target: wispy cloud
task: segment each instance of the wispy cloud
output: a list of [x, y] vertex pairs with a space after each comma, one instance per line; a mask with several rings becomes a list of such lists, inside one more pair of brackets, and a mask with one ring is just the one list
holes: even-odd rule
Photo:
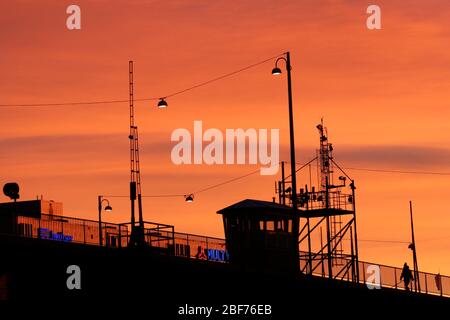
[[438, 167], [450, 167], [450, 149], [424, 146], [390, 145], [368, 146], [356, 145], [354, 146], [340, 146], [334, 153], [336, 158], [341, 162], [348, 164], [366, 164], [386, 168], [415, 168]]
[[[336, 145], [333, 152], [336, 161], [341, 164], [350, 165], [366, 165], [376, 168], [387, 169], [442, 168], [450, 168], [450, 148], [442, 148], [425, 146], [399, 145], [361, 145]], [[310, 146], [298, 148], [296, 154], [298, 163], [305, 163], [315, 157], [317, 148]], [[283, 145], [280, 150], [280, 160], [289, 161], [289, 146]]]

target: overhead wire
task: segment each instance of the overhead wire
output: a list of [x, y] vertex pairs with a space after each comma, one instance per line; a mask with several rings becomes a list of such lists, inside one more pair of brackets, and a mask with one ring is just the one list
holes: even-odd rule
[[[255, 67], [277, 58], [283, 55], [284, 53], [263, 60], [258, 62], [228, 73], [222, 75], [197, 84], [178, 91], [173, 92], [168, 94], [155, 97], [142, 98], [134, 99], [134, 101], [155, 101], [164, 98], [164, 99], [176, 96], [184, 93], [207, 85], [220, 80], [227, 78]], [[107, 104], [124, 103], [128, 102], [128, 99], [121, 99], [119, 100], [104, 100], [73, 102], [42, 103], [22, 104], [0, 104], [0, 107], [48, 107], [89, 105]]]
[[[346, 167], [341, 167], [341, 169], [360, 171], [376, 172], [383, 173], [392, 173], [407, 174], [428, 175], [446, 175], [444, 176], [450, 175], [450, 172], [429, 171], [411, 170], [413, 171], [403, 170], [393, 170], [389, 169], [371, 168]], [[307, 165], [317, 159], [317, 157], [305, 164], [296, 162], [296, 165], [300, 165], [303, 166], [298, 169], [296, 169], [296, 173], [297, 172], [302, 169]], [[284, 163], [289, 163], [291, 162], [284, 161]], [[317, 166], [316, 164], [312, 164], [313, 166]], [[290, 177], [290, 175], [286, 177], [286, 178]], [[336, 164], [334, 161], [333, 162]]]

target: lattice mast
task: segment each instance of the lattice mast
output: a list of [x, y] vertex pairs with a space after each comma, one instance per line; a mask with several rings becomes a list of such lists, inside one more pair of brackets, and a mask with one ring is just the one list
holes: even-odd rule
[[[320, 191], [323, 191], [328, 197], [328, 191], [333, 184], [333, 147], [330, 142], [329, 144], [327, 128], [323, 124], [323, 119], [321, 119], [321, 123], [317, 126], [320, 136], [320, 146], [318, 159], [320, 171]], [[342, 262], [342, 252], [343, 254], [342, 242], [338, 240], [337, 234], [342, 226], [342, 218], [340, 215], [334, 216], [333, 214], [327, 222], [331, 240], [332, 238], [332, 245], [335, 249], [335, 252], [331, 261], [333, 265], [340, 265]], [[326, 199], [328, 204], [329, 199]]]
[[[130, 144], [130, 190], [131, 212], [131, 228], [130, 245], [137, 245], [145, 243], [144, 238], [143, 227], [142, 198], [141, 189], [140, 166], [139, 150], [138, 129], [135, 123], [134, 91], [133, 66], [133, 61], [129, 61], [129, 94], [130, 116], [130, 132], [129, 136]], [[136, 199], [138, 203], [138, 224], [136, 224], [135, 210], [136, 204]]]
[[[355, 183], [334, 160], [332, 144], [328, 140], [327, 130], [322, 122], [317, 126], [320, 136], [320, 146], [315, 157], [298, 169], [298, 175], [307, 181], [304, 188], [300, 188], [298, 207], [299, 217], [305, 222], [299, 231], [300, 267], [301, 273], [318, 274], [332, 278], [348, 279], [355, 282], [359, 282], [358, 254], [355, 201]], [[292, 192], [291, 186], [286, 188], [285, 185], [290, 183], [284, 173], [282, 161], [282, 179], [276, 186], [276, 191], [279, 195], [279, 202], [283, 204], [289, 203]], [[311, 169], [313, 162], [317, 162], [317, 171]], [[325, 231], [325, 240], [322, 234], [322, 230]], [[313, 175], [318, 178], [313, 180]], [[350, 184], [346, 184], [349, 179]], [[317, 239], [321, 240], [317, 244]]]
[[319, 158], [318, 156], [320, 171], [320, 191], [326, 191], [327, 185], [332, 183], [330, 179], [333, 172], [331, 164], [331, 160], [333, 160], [332, 151], [333, 151], [332, 144], [328, 142], [327, 129], [323, 125], [323, 119], [321, 119], [321, 123], [316, 127], [319, 131], [320, 137], [320, 141]]

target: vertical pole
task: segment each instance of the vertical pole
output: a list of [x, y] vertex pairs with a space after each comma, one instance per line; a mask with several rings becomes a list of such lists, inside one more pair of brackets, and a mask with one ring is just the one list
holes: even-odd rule
[[118, 226], [119, 231], [118, 234], [118, 247], [120, 248], [122, 247], [121, 243], [122, 239], [121, 237], [121, 233], [122, 227], [121, 229], [122, 225], [120, 223]]
[[283, 161], [281, 162], [282, 166], [282, 204], [284, 205], [286, 204], [285, 199], [285, 170], [284, 166], [285, 162]]
[[327, 246], [328, 270], [328, 276], [331, 280], [332, 278], [332, 259], [331, 244], [330, 223], [330, 219], [328, 210], [329, 208], [329, 191], [328, 185], [329, 181], [328, 180], [328, 176], [326, 176], [326, 188], [325, 192], [326, 200], [326, 223], [327, 231], [326, 229], [327, 235]]
[[325, 272], [323, 256], [323, 240], [322, 231], [322, 227], [320, 227], [320, 235], [321, 251], [322, 249], [321, 256], [322, 273], [322, 277], [326, 276], [325, 275]]
[[279, 204], [282, 204], [282, 182], [280, 181], [278, 181], [278, 198]]
[[410, 206], [410, 219], [411, 223], [412, 243], [413, 258], [414, 270], [414, 277], [415, 279], [414, 284], [416, 292], [418, 288], [419, 292], [421, 291], [420, 286], [420, 282], [419, 275], [417, 258], [416, 251], [416, 247], [414, 234], [413, 217], [412, 201], [409, 202]]
[[142, 197], [140, 193], [138, 195], [138, 207], [139, 225], [139, 229], [140, 235], [142, 238], [141, 232], [143, 235], [144, 229], [143, 213], [142, 210]]
[[135, 139], [134, 143], [135, 149], [134, 147], [135, 157], [135, 170], [136, 178], [137, 190], [138, 208], [139, 224], [140, 240], [143, 240], [144, 236], [143, 237], [144, 227], [143, 217], [142, 206], [141, 186], [140, 169], [139, 147], [138, 133], [138, 130], [136, 126], [135, 127]]
[[358, 243], [357, 232], [356, 211], [356, 207], [355, 190], [356, 188], [354, 184], [354, 180], [352, 180], [351, 185], [352, 193], [353, 213], [354, 236], [355, 255], [356, 273], [356, 280], [358, 283], [360, 279], [359, 276], [359, 262]]
[[[363, 283], [366, 284], [366, 271], [365, 264], [366, 263], [362, 262], [363, 278]], [[380, 283], [381, 285], [381, 282]]]
[[309, 274], [312, 275], [312, 260], [311, 243], [311, 235], [310, 224], [310, 220], [308, 216], [307, 220], [308, 238], [308, 249], [309, 267]]
[[295, 261], [295, 272], [298, 272], [300, 270], [299, 257], [298, 243], [299, 227], [299, 219], [297, 216], [297, 197], [296, 174], [296, 164], [295, 149], [294, 132], [293, 109], [292, 89], [291, 72], [290, 52], [288, 51], [286, 54], [286, 67], [287, 71], [288, 93], [289, 118], [290, 140], [290, 151], [291, 173], [292, 198], [293, 212], [293, 234], [295, 235], [293, 238], [293, 246]]
[[308, 164], [309, 170], [309, 181], [311, 188], [311, 192], [313, 187], [312, 183], [312, 179], [311, 168], [311, 163]]
[[13, 220], [12, 224], [13, 230], [13, 234], [17, 235], [19, 234], [18, 217], [19, 216], [17, 211], [17, 207], [16, 202], [17, 204], [17, 199], [13, 199], [14, 205]]
[[[312, 275], [312, 263], [311, 244], [311, 239], [310, 220], [308, 216], [307, 221], [307, 229], [308, 235], [307, 233], [308, 245], [308, 260], [309, 270], [309, 274]], [[306, 206], [306, 209], [308, 212], [309, 208], [309, 200], [307, 197]], [[306, 194], [308, 198], [309, 197], [308, 188], [307, 184], [305, 187]]]
[[316, 171], [317, 181], [318, 191], [322, 190], [321, 189], [321, 182], [320, 165], [320, 154], [318, 150], [316, 150], [316, 162], [317, 160]]
[[102, 228], [101, 214], [102, 206], [102, 196], [98, 196], [98, 211], [99, 219], [98, 217], [99, 225], [99, 245], [101, 246], [103, 245]]
[[350, 227], [350, 234], [351, 252], [351, 259], [352, 277], [352, 282], [355, 282], [356, 278], [355, 261], [353, 239], [353, 229], [354, 228]]
[[84, 219], [83, 222], [83, 243], [86, 244], [86, 227]]
[[[189, 249], [189, 253], [188, 258], [191, 258], [191, 253], [190, 249], [191, 249], [189, 241], [189, 236], [190, 235], [186, 234], [186, 242], [187, 246]], [[195, 247], [194, 250], [196, 249]]]
[[399, 288], [398, 287], [397, 278], [397, 268], [394, 268], [394, 276], [395, 282], [394, 280], [395, 284], [395, 289]]

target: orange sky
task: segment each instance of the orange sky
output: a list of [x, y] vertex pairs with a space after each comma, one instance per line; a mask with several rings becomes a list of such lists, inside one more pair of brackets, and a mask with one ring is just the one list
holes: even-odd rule
[[[294, 106], [298, 162], [313, 158], [319, 140], [315, 125], [324, 117], [334, 146], [336, 160], [345, 167], [352, 167], [450, 172], [450, 107], [450, 4], [446, 1], [375, 1], [382, 9], [382, 30], [372, 32], [366, 28], [366, 1], [244, 1], [235, 4], [228, 1], [75, 1], [81, 7], [82, 30], [68, 31], [65, 24], [67, 2], [55, 1], [12, 1], [0, 4], [0, 68], [0, 104], [35, 103], [121, 99], [128, 99], [128, 60], [135, 60], [136, 98], [163, 96], [289, 50], [292, 54]], [[63, 202], [65, 214], [95, 219], [97, 194], [127, 194], [129, 174], [128, 151], [128, 104], [124, 103], [92, 106], [27, 108], [1, 108], [0, 126], [1, 168], [0, 183], [15, 181], [21, 184], [23, 200], [38, 196]], [[159, 111], [153, 102], [137, 102], [137, 120], [140, 132], [143, 194], [185, 194], [254, 170], [257, 166], [219, 165], [175, 166], [170, 159], [170, 135], [175, 128], [192, 128], [194, 120], [202, 120], [205, 128], [279, 128], [283, 160], [288, 160], [288, 122], [285, 78], [270, 76], [272, 64], [267, 63], [235, 76], [169, 99], [169, 108]], [[349, 170], [358, 187], [358, 230], [360, 239], [409, 240], [409, 199], [414, 201], [419, 267], [426, 271], [450, 274], [450, 176], [386, 174]], [[168, 199], [145, 198], [144, 205], [146, 220], [175, 224], [178, 231], [223, 236], [222, 223], [215, 211], [244, 198], [272, 199], [274, 177], [255, 176], [200, 194], [188, 206], [182, 198]], [[411, 256], [405, 244], [360, 242], [360, 259], [399, 266]], [[110, 199], [114, 210], [105, 220], [117, 222], [129, 219], [127, 199]]]

